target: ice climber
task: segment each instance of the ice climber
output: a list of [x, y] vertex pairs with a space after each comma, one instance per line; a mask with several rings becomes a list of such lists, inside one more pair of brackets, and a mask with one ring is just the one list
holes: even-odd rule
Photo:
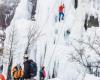
[[61, 4], [59, 7], [59, 23], [61, 19], [64, 20], [64, 7], [65, 9], [64, 4]]

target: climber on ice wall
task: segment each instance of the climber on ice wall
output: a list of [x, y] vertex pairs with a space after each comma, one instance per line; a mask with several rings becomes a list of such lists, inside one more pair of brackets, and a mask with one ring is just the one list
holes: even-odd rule
[[64, 4], [61, 4], [59, 7], [59, 23], [61, 19], [64, 20], [64, 7], [65, 9]]

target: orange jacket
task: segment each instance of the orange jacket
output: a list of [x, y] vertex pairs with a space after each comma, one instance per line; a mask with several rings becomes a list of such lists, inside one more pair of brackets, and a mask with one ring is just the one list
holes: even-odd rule
[[24, 75], [24, 71], [22, 70], [18, 70], [18, 77], [23, 77]]
[[17, 71], [14, 67], [13, 72], [13, 76], [14, 78], [18, 78], [23, 77], [24, 73], [24, 71], [22, 69], [18, 70]]

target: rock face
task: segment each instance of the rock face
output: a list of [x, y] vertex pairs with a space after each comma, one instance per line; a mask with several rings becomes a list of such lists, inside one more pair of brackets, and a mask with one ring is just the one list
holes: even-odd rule
[[31, 0], [33, 4], [32, 15], [31, 13], [32, 20], [34, 20], [34, 16], [36, 13], [36, 12], [37, 0]]
[[76, 9], [78, 6], [78, 0], [75, 0], [74, 8]]
[[94, 26], [95, 27], [99, 27], [99, 24], [98, 17], [96, 18], [93, 17], [95, 16], [90, 16], [90, 19], [88, 21], [88, 27]]
[[[95, 27], [99, 27], [99, 24], [98, 17], [95, 18], [95, 17], [91, 15], [92, 16], [88, 16], [86, 13], [84, 25], [85, 30], [87, 30], [87, 28], [91, 28], [92, 26]], [[88, 18], [89, 18], [89, 19], [88, 20]]]
[[4, 0], [2, 4], [0, 6], [0, 27], [3, 27], [4, 29], [8, 26], [9, 26], [12, 19], [14, 15], [15, 10], [19, 2], [19, 0], [14, 0], [16, 1], [12, 0]]
[[[17, 6], [20, 1], [21, 0], [4, 0], [2, 4], [0, 4], [0, 27], [3, 27], [4, 29], [8, 26], [10, 25], [11, 20], [12, 20]], [[31, 15], [33, 21], [34, 19], [34, 17], [36, 9], [37, 0], [30, 0], [33, 4], [32, 14]]]

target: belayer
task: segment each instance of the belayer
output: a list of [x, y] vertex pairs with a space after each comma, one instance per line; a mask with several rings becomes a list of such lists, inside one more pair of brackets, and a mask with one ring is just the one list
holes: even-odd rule
[[46, 74], [45, 67], [43, 65], [40, 70], [40, 80], [44, 80], [46, 76]]
[[13, 77], [14, 80], [25, 80], [23, 78], [24, 72], [25, 71], [23, 71], [21, 66], [20, 65], [18, 69], [18, 66], [15, 66], [12, 71]]
[[24, 80], [35, 80], [35, 78], [37, 74], [37, 65], [33, 60], [29, 59], [27, 58], [29, 57], [24, 57]]
[[61, 4], [59, 7], [59, 22], [62, 20], [64, 20], [64, 7], [65, 9], [64, 4]]

